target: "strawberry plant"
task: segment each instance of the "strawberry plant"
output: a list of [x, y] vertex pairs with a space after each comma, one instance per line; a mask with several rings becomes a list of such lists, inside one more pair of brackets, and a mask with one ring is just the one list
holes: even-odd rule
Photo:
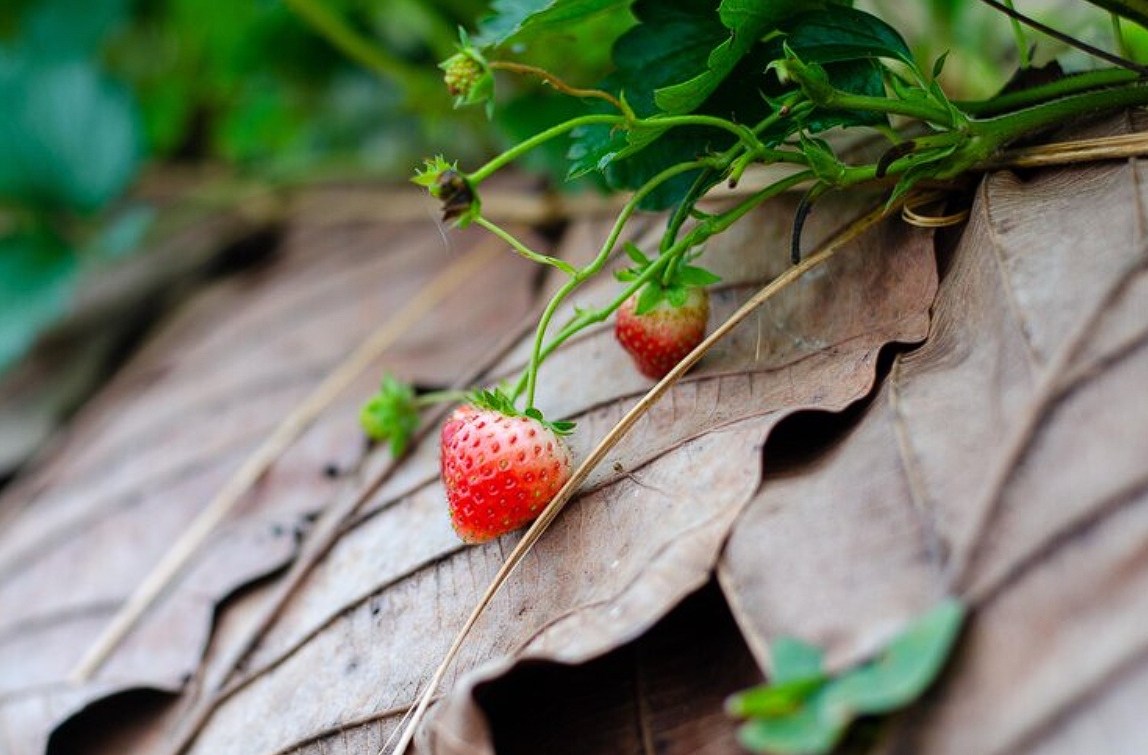
[[[544, 310], [536, 327], [528, 365], [501, 397], [504, 414], [521, 413], [543, 419], [535, 400], [539, 367], [556, 348], [583, 329], [617, 316], [616, 336], [643, 374], [658, 380], [702, 340], [708, 309], [706, 287], [718, 279], [701, 265], [706, 240], [726, 230], [754, 208], [785, 191], [805, 191], [790, 241], [795, 263], [801, 257], [800, 230], [805, 218], [824, 194], [872, 184], [888, 185], [887, 209], [895, 208], [922, 184], [943, 184], [981, 167], [1015, 140], [1089, 113], [1148, 103], [1148, 86], [1140, 80], [1140, 67], [1112, 53], [1097, 53], [1122, 65], [1076, 74], [983, 101], [954, 102], [938, 83], [945, 55], [924, 66], [892, 24], [843, 0], [795, 0], [749, 3], [726, 0], [715, 10], [710, 2], [637, 0], [628, 6], [637, 23], [613, 40], [613, 72], [593, 87], [573, 86], [560, 73], [503, 57], [513, 50], [540, 48], [555, 31], [589, 23], [625, 3], [580, 0], [498, 2], [473, 39], [463, 31], [456, 53], [441, 64], [445, 86], [458, 106], [477, 105], [497, 111], [495, 78], [498, 71], [535, 78], [570, 98], [576, 114], [530, 135], [472, 171], [442, 157], [430, 158], [413, 179], [442, 202], [443, 218], [461, 227], [476, 225], [503, 239], [513, 251], [538, 264], [552, 267], [565, 279]], [[537, 149], [567, 143], [567, 176], [572, 179], [594, 173], [609, 190], [629, 192], [629, 197], [594, 258], [581, 269], [533, 248], [482, 214], [481, 191], [491, 177]], [[616, 252], [628, 221], [640, 210], [669, 210], [662, 241], [649, 253], [625, 246], [635, 265], [617, 275], [621, 286], [611, 302], [594, 310], [579, 309], [564, 323], [552, 322], [564, 300], [601, 272]], [[704, 211], [697, 203], [717, 184], [736, 186], [751, 166], [786, 166], [787, 174], [719, 212]], [[873, 163], [853, 162], [834, 144], [836, 133], [846, 129], [870, 131], [887, 143], [883, 157]], [[1036, 23], [1007, 6], [1024, 63], [1028, 64], [1028, 43], [1020, 23]], [[393, 422], [384, 434], [401, 450], [414, 424]]]
[[[496, 73], [502, 71], [540, 79], [576, 104], [570, 117], [537, 131], [470, 171], [440, 156], [428, 161], [414, 179], [442, 202], [444, 220], [489, 231], [526, 259], [553, 268], [563, 279], [536, 325], [528, 362], [518, 379], [497, 391], [476, 393], [442, 427], [442, 473], [455, 529], [464, 540], [479, 543], [530, 522], [570, 477], [570, 458], [559, 436], [572, 428], [545, 420], [535, 401], [539, 367], [555, 349], [585, 328], [616, 316], [615, 335], [642, 374], [660, 381], [703, 341], [709, 310], [707, 287], [719, 279], [703, 267], [705, 243], [769, 199], [797, 188], [804, 193], [788, 240], [795, 265], [802, 260], [801, 227], [821, 196], [867, 185], [886, 186], [885, 212], [901, 207], [921, 186], [943, 186], [988, 166], [1009, 145], [1084, 115], [1148, 104], [1145, 68], [1126, 58], [1119, 20], [1143, 21], [1141, 3], [1097, 2], [1114, 15], [1118, 52], [1103, 51], [1019, 13], [1010, 1], [986, 0], [1013, 35], [1022, 69], [1031, 67], [1030, 37], [1049, 36], [1115, 66], [1069, 75], [1025, 75], [996, 97], [969, 102], [952, 99], [939, 82], [947, 55], [922, 62], [892, 24], [846, 0], [724, 0], [717, 4], [688, 0], [618, 2], [609, 0], [500, 0], [473, 40], [463, 33], [456, 53], [443, 64], [446, 86], [458, 106], [479, 104], [496, 112]], [[950, 598], [894, 639], [874, 661], [835, 677], [823, 671], [816, 648], [798, 648], [813, 661], [794, 672], [778, 667], [771, 685], [731, 698], [731, 712], [748, 720], [741, 733], [744, 746], [759, 752], [828, 752], [836, 746], [855, 717], [889, 712], [916, 699], [941, 668], [962, 623], [964, 608]], [[594, 174], [606, 188], [630, 195], [593, 259], [580, 268], [532, 247], [483, 215], [481, 193], [488, 179], [533, 151], [565, 143], [568, 179]], [[575, 27], [620, 6], [628, 6], [637, 23], [612, 41], [613, 72], [593, 86], [572, 85], [559, 72], [504, 57], [544, 41], [555, 29]], [[564, 323], [552, 322], [563, 302], [602, 270], [621, 249], [635, 264], [616, 274], [620, 286], [611, 301], [596, 309], [579, 309]], [[698, 205], [710, 189], [723, 183], [735, 188], [752, 166], [784, 166], [783, 176], [716, 212]], [[631, 217], [640, 210], [668, 211], [665, 229], [654, 250], [619, 243]], [[868, 131], [884, 144], [884, 155], [872, 162], [858, 161], [841, 148], [837, 134], [846, 129]], [[515, 450], [530, 434], [525, 452]]]

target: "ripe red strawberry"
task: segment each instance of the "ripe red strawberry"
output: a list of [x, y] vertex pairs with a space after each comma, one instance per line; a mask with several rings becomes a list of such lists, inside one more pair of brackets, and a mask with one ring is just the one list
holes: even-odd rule
[[441, 438], [441, 474], [449, 504], [452, 524], [462, 540], [469, 543], [485, 542], [521, 527], [536, 518], [571, 476], [571, 456], [553, 426], [529, 416], [512, 416], [494, 409], [479, 407], [464, 407], [454, 412], [443, 428]]
[[473, 406], [469, 404], [461, 404], [453, 410], [451, 414], [444, 423], [441, 429], [441, 436], [440, 447], [444, 447], [468, 418], [472, 417], [478, 410]]
[[614, 336], [630, 355], [641, 373], [655, 380], [662, 378], [704, 339], [709, 311], [709, 297], [705, 288], [691, 287], [684, 290], [684, 302], [676, 306], [666, 297], [662, 297], [653, 308], [642, 314], [636, 314], [640, 294], [636, 293], [624, 302], [618, 311]]

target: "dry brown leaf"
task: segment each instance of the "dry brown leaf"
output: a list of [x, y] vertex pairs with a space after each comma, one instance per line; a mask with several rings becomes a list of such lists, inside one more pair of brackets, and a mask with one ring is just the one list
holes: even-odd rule
[[17, 755], [42, 752], [47, 734], [57, 723], [87, 703], [119, 689], [144, 686], [176, 691], [197, 667], [217, 603], [240, 586], [287, 564], [312, 516], [354, 479], [324, 474], [326, 466], [352, 470], [364, 454], [356, 418], [359, 403], [372, 392], [383, 368], [422, 383], [439, 384], [479, 358], [533, 306], [535, 270], [524, 260], [492, 248], [492, 262], [469, 286], [499, 286], [500, 297], [471, 297], [439, 310], [404, 337], [291, 447], [246, 496], [239, 509], [87, 685], [76, 690], [62, 684], [67, 673], [144, 576], [226, 478], [292, 406], [340, 360], [445, 266], [491, 240], [479, 232], [455, 235], [447, 243], [426, 223], [403, 227], [300, 228], [291, 233], [281, 254], [270, 265], [213, 284], [169, 318], [104, 392], [81, 414], [68, 438], [33, 474], [5, 493], [0, 509], [16, 512], [0, 534], [0, 742]]
[[[760, 311], [651, 411], [535, 549], [479, 624], [448, 677], [448, 688], [466, 672], [482, 667], [454, 689], [449, 708], [470, 707], [469, 684], [500, 673], [525, 657], [582, 662], [635, 638], [707, 580], [730, 523], [758, 486], [761, 443], [778, 420], [804, 408], [841, 409], [870, 392], [879, 349], [891, 341], [916, 341], [924, 334], [936, 281], [929, 234], [890, 222]], [[364, 752], [381, 747], [437, 664], [453, 634], [501, 563], [512, 537], [482, 547], [464, 548], [454, 539], [443, 511], [432, 437], [384, 485], [284, 610], [191, 746], [194, 753]], [[583, 452], [647, 389], [603, 327], [574, 340], [547, 364], [540, 403], [550, 417], [569, 416], [581, 423], [574, 443]], [[728, 280], [715, 297], [714, 318], [724, 317], [786, 263], [783, 242], [793, 203], [771, 209], [711, 246], [709, 260]], [[853, 208], [828, 211], [811, 236], [824, 233]], [[442, 735], [450, 712], [433, 729]], [[591, 289], [581, 303], [604, 295]], [[499, 372], [512, 372], [513, 355]], [[571, 373], [594, 378], [572, 382]], [[250, 720], [269, 722], [253, 729]]]
[[[475, 689], [476, 700], [484, 715], [474, 720], [482, 728], [489, 722], [490, 736], [499, 755], [616, 755], [620, 753], [675, 755], [731, 755], [742, 753], [723, 705], [729, 691], [760, 683], [762, 676], [714, 582], [688, 598], [643, 636], [593, 661], [573, 666], [549, 663], [522, 664], [510, 674]], [[484, 728], [466, 738], [470, 741], [486, 736]]]
[[762, 667], [768, 641], [786, 634], [825, 646], [834, 667], [853, 663], [879, 646], [916, 614], [954, 586], [976, 609], [952, 671], [925, 709], [903, 717], [887, 743], [889, 752], [953, 754], [1082, 751], [1143, 752], [1148, 742], [1142, 716], [1126, 707], [1143, 697], [1148, 645], [1148, 491], [1148, 405], [1142, 397], [1148, 361], [1148, 242], [1145, 225], [1146, 177], [1139, 161], [1044, 172], [1026, 181], [1005, 172], [985, 180], [937, 300], [932, 333], [923, 347], [899, 359], [869, 410], [835, 447], [808, 464], [770, 476], [735, 526], [719, 567], [720, 582]]

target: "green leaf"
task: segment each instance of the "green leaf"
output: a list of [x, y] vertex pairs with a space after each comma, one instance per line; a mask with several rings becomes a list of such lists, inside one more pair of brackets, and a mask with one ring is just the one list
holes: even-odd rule
[[837, 184], [845, 174], [845, 166], [836, 156], [829, 144], [821, 139], [808, 137], [802, 134], [800, 142], [803, 153], [807, 159], [810, 168], [822, 182], [832, 186]]
[[835, 726], [823, 720], [815, 698], [808, 704], [802, 705], [797, 711], [789, 715], [751, 720], [739, 729], [738, 738], [742, 745], [753, 752], [775, 755], [821, 755], [831, 752], [844, 730], [843, 724]]
[[770, 646], [771, 680], [775, 683], [782, 683], [821, 675], [823, 671], [823, 655], [820, 649], [795, 638], [782, 637], [773, 641]]
[[913, 66], [913, 57], [905, 41], [896, 30], [872, 14], [849, 8], [839, 7], [827, 10], [820, 10], [801, 15], [786, 24], [787, 42], [807, 62], [829, 63], [874, 58], [893, 58]]
[[44, 232], [27, 232], [0, 239], [0, 372], [6, 369], [30, 347], [39, 333], [58, 319], [66, 310], [76, 287], [79, 270], [76, 258], [57, 237]]
[[[885, 96], [884, 81], [879, 64], [872, 60], [857, 60], [846, 62], [826, 64], [825, 68], [831, 84], [837, 89], [854, 94], [877, 97]], [[810, 132], [817, 133], [836, 127], [869, 126], [888, 124], [888, 119], [884, 114], [864, 111], [816, 110], [807, 121], [807, 127]]]
[[674, 282], [679, 285], [685, 286], [704, 287], [720, 282], [721, 277], [703, 268], [694, 266], [684, 266], [677, 269], [674, 278]]
[[950, 51], [946, 51], [937, 58], [932, 68], [932, 78], [935, 79], [939, 77], [942, 73]]
[[[659, 113], [654, 90], [689, 77], [704, 69], [712, 48], [729, 34], [707, 0], [638, 0], [633, 9], [640, 23], [621, 37], [614, 47], [615, 72], [598, 86], [623, 96], [639, 116], [652, 117]], [[726, 132], [710, 128], [650, 129], [636, 136], [605, 126], [594, 126], [576, 130], [569, 155], [571, 178], [600, 169], [610, 189], [632, 191], [669, 166], [727, 149], [736, 138]], [[745, 81], [764, 83], [760, 74], [768, 61], [760, 44], [742, 63], [734, 75], [707, 100], [700, 112], [717, 115], [742, 123], [754, 123], [770, 112], [769, 104], [756, 96], [747, 96]], [[646, 197], [641, 209], [660, 210], [673, 206], [687, 194], [700, 174], [701, 170], [676, 176]], [[717, 183], [720, 177], [716, 177], [704, 189]]]
[[652, 282], [644, 286], [638, 300], [635, 310], [635, 314], [640, 315], [646, 314], [656, 307], [663, 299], [666, 291], [661, 287], [660, 283]]
[[474, 42], [481, 46], [490, 46], [504, 43], [525, 30], [557, 29], [580, 22], [611, 9], [629, 4], [629, 0], [495, 0], [491, 5], [493, 14], [482, 21]]
[[[639, 116], [650, 117], [658, 113], [654, 92], [659, 86], [681, 80], [702, 68], [713, 45], [725, 32], [712, 10], [696, 0], [673, 0], [666, 2], [640, 0], [633, 6], [640, 23], [621, 37], [615, 45], [613, 55], [616, 72], [600, 84], [600, 88], [622, 95]], [[632, 151], [633, 143], [627, 134], [606, 126], [582, 128], [574, 134], [575, 142], [569, 154], [572, 161], [570, 176], [576, 176], [595, 170], [604, 170], [623, 151]], [[685, 153], [675, 148], [672, 138], [663, 147], [668, 159], [656, 161], [663, 167]], [[627, 176], [624, 181], [617, 173], [610, 182], [614, 188], [632, 188], [637, 179]], [[666, 135], [681, 142], [679, 130]], [[644, 146], [653, 140], [647, 134], [642, 140]], [[639, 171], [643, 176], [654, 168], [650, 166]], [[722, 143], [729, 141], [722, 135]]]
[[752, 719], [739, 730], [739, 740], [748, 750], [775, 755], [823, 755], [832, 751], [856, 717], [888, 713], [916, 700], [935, 679], [949, 655], [963, 621], [964, 607], [955, 599], [946, 599], [918, 618], [888, 644], [878, 657], [831, 680], [823, 676], [821, 651], [794, 639], [781, 638], [771, 644], [772, 683], [732, 696], [726, 707], [734, 715], [748, 716]]
[[42, 64], [20, 61], [0, 71], [0, 158], [0, 196], [50, 207], [64, 207], [82, 211], [96, 210], [124, 191], [140, 165], [142, 134], [135, 105], [128, 93], [85, 62]]
[[666, 289], [666, 298], [673, 307], [679, 307], [684, 306], [688, 298], [688, 290], [682, 286], [672, 285]]
[[650, 264], [650, 260], [631, 242], [627, 241], [622, 245], [627, 255], [636, 263], [644, 268]]
[[429, 159], [424, 159], [423, 167], [417, 170], [411, 181], [418, 185], [430, 188], [434, 187], [442, 173], [449, 171], [457, 170], [457, 161], [448, 163], [442, 155], [437, 155], [433, 158]]
[[366, 402], [360, 411], [360, 425], [368, 436], [377, 441], [389, 441], [391, 453], [395, 458], [404, 452], [418, 426], [419, 418], [414, 389], [409, 385], [387, 374], [382, 380], [378, 393]]
[[658, 106], [667, 113], [692, 113], [707, 100], [741, 60], [766, 33], [778, 27], [781, 23], [797, 14], [824, 5], [814, 0], [722, 0], [718, 9], [719, 20], [724, 28], [720, 42], [707, 56], [705, 68], [692, 77], [658, 89], [656, 99]]
[[955, 599], [946, 599], [916, 620], [892, 641], [876, 659], [836, 679], [827, 687], [823, 703], [826, 716], [834, 720], [849, 721], [859, 715], [882, 714], [900, 708], [919, 697], [935, 679], [947, 660], [962, 625], [965, 611], [962, 604]]
[[726, 703], [727, 712], [731, 715], [743, 718], [776, 718], [796, 713], [806, 699], [824, 686], [825, 679], [821, 674], [778, 684], [765, 684], [732, 696]]
[[577, 425], [575, 422], [567, 421], [557, 421], [555, 422], [549, 423], [550, 427], [555, 430], [558, 435], [568, 435], [575, 429]]

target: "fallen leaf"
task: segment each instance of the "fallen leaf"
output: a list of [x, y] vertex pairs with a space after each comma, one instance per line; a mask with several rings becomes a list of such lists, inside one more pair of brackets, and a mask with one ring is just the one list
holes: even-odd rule
[[[983, 182], [938, 296], [931, 333], [922, 348], [899, 358], [865, 415], [813, 461], [771, 474], [735, 526], [718, 568], [721, 584], [759, 662], [771, 637], [794, 636], [827, 649], [829, 666], [838, 670], [870, 655], [910, 620], [946, 593], [954, 591], [972, 604], [967, 634], [951, 671], [921, 711], [899, 719], [889, 750], [934, 753], [1070, 752], [1082, 742], [1112, 741], [1114, 751], [1140, 752], [1145, 745], [1143, 722], [1118, 712], [1144, 685], [1148, 631], [1142, 619], [1148, 609], [1148, 476], [1148, 405], [1140, 398], [1148, 363], [1148, 262], [1143, 168], [1136, 161], [1043, 171], [1026, 180], [1003, 172]], [[1071, 739], [1084, 729], [1095, 738]]]
[[[65, 440], [0, 501], [0, 510], [14, 512], [0, 531], [0, 727], [5, 747], [16, 753], [40, 753], [53, 726], [95, 700], [122, 689], [141, 687], [178, 691], [197, 668], [217, 605], [238, 588], [281, 568], [293, 558], [313, 516], [342, 490], [353, 485], [365, 445], [355, 423], [360, 401], [372, 393], [383, 368], [420, 383], [437, 385], [482, 358], [498, 339], [524, 317], [534, 300], [534, 269], [477, 231], [452, 237], [448, 244], [427, 224], [309, 228], [300, 222], [271, 263], [211, 284], [165, 320], [131, 361], [76, 420]], [[499, 297], [474, 297], [437, 311], [404, 336], [287, 450], [101, 667], [92, 682], [76, 689], [64, 683], [68, 674], [140, 582], [247, 455], [303, 396], [358, 344], [445, 267], [471, 253], [489, 254], [491, 260], [469, 286], [499, 286]]]
[[[642, 420], [533, 551], [475, 629], [443, 687], [450, 692], [433, 736], [448, 737], [453, 711], [473, 705], [469, 689], [531, 658], [575, 664], [600, 655], [640, 635], [708, 579], [730, 525], [760, 483], [760, 447], [777, 421], [803, 409], [841, 410], [872, 390], [879, 350], [892, 341], [918, 341], [925, 333], [936, 280], [930, 235], [893, 221], [871, 233], [746, 322]], [[191, 753], [377, 751], [394, 730], [443, 655], [453, 634], [499, 566], [514, 536], [480, 547], [463, 547], [448, 529], [431, 437], [424, 442], [371, 500], [281, 613], [192, 743]], [[538, 403], [549, 416], [578, 420], [574, 451], [584, 454], [648, 388], [604, 325], [570, 341], [545, 367]], [[794, 202], [785, 200], [711, 245], [708, 262], [728, 283], [714, 296], [714, 319], [724, 317], [787, 263], [786, 233]], [[835, 213], [828, 208], [810, 232], [810, 244], [849, 215], [848, 204]], [[600, 300], [612, 289], [591, 289], [574, 305]], [[513, 352], [495, 374], [511, 374], [522, 349]], [[252, 728], [251, 719], [275, 723]]]

